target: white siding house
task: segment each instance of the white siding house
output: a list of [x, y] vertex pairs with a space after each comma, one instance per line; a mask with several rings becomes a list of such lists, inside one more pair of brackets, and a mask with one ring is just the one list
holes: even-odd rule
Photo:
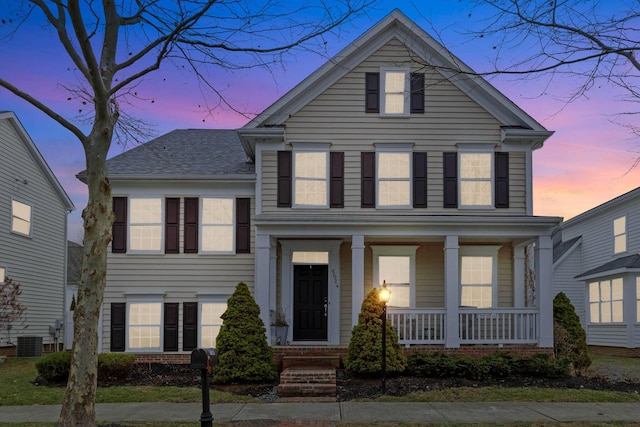
[[[50, 326], [54, 326], [64, 318], [64, 299], [66, 275], [67, 215], [74, 207], [71, 201], [14, 113], [10, 112], [0, 112], [0, 155], [4, 161], [0, 171], [0, 278], [9, 277], [21, 285], [22, 294], [18, 300], [26, 307], [24, 321], [0, 331], [0, 347], [11, 353], [20, 342], [25, 346], [38, 345], [32, 349], [38, 354], [42, 352], [42, 345], [52, 348], [55, 342], [62, 343], [62, 338], [53, 336], [50, 332]], [[23, 355], [18, 347], [18, 355]]]
[[587, 343], [596, 350], [640, 355], [640, 187], [562, 223], [554, 237], [554, 289], [556, 293], [563, 292], [570, 298], [587, 334]]
[[[150, 355], [183, 354], [195, 346], [215, 345], [215, 336], [226, 301], [237, 283], [244, 280], [252, 290], [267, 326], [282, 312], [289, 324], [288, 335], [280, 341], [269, 331], [270, 344], [279, 344], [279, 351], [303, 348], [340, 352], [346, 349], [365, 294], [385, 281], [392, 290], [389, 313], [402, 345], [432, 348], [549, 352], [553, 345], [552, 314], [552, 232], [561, 218], [532, 215], [532, 151], [541, 148], [551, 133], [467, 67], [399, 11], [395, 10], [240, 130], [176, 130], [107, 161], [116, 217], [107, 275], [102, 342], [104, 351], [126, 351]], [[536, 304], [527, 301], [525, 247], [535, 242]]]

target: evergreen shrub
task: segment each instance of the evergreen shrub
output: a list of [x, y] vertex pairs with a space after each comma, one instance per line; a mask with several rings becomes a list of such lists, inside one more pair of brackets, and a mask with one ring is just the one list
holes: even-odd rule
[[[364, 299], [358, 319], [358, 324], [353, 328], [347, 354], [344, 359], [345, 370], [356, 375], [371, 375], [381, 373], [382, 367], [382, 320], [383, 304], [379, 300], [377, 288], [373, 288]], [[406, 369], [407, 361], [398, 342], [398, 338], [389, 320], [386, 320], [386, 372], [390, 374], [401, 373]]]
[[126, 379], [130, 377], [135, 359], [135, 355], [122, 353], [106, 353], [98, 355], [98, 381], [109, 381]]
[[60, 382], [66, 382], [68, 378], [70, 370], [71, 355], [71, 351], [62, 351], [47, 354], [41, 357], [36, 363], [36, 367], [38, 374], [49, 382], [59, 383]]
[[579, 318], [569, 298], [562, 291], [555, 296], [553, 303], [554, 331], [554, 353], [556, 358], [561, 362], [573, 369], [574, 373], [579, 375], [591, 365], [591, 360], [586, 339], [586, 334], [580, 323]]
[[259, 315], [260, 311], [246, 284], [241, 282], [237, 286], [234, 293], [227, 302], [227, 309], [222, 316], [223, 324], [217, 337], [216, 344], [220, 364], [213, 368], [213, 381], [217, 383], [249, 383], [274, 381], [277, 377], [277, 372], [273, 360], [273, 350], [267, 343], [265, 326]]

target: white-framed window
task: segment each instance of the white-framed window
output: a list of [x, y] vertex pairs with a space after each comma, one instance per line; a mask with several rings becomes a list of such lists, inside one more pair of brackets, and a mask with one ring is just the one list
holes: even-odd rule
[[499, 246], [461, 246], [459, 251], [460, 259], [460, 305], [464, 306], [482, 308], [489, 308], [497, 306], [497, 263]]
[[626, 220], [626, 216], [622, 216], [613, 220], [613, 227], [614, 249], [614, 254], [616, 254], [627, 251], [627, 241]]
[[235, 240], [234, 238], [235, 232], [234, 222], [235, 214], [235, 204], [233, 198], [225, 198], [203, 197], [201, 204], [201, 234], [200, 245], [201, 253], [233, 253]]
[[127, 303], [128, 313], [127, 334], [128, 340], [127, 345], [127, 349], [131, 351], [160, 351], [162, 343], [162, 302], [138, 301], [132, 301]]
[[6, 268], [2, 266], [0, 266], [0, 284], [4, 283], [5, 282], [6, 274]]
[[623, 278], [612, 279], [590, 282], [589, 286], [590, 323], [606, 323], [623, 322], [624, 318], [623, 307]]
[[130, 238], [129, 249], [133, 252], [159, 252], [162, 250], [163, 230], [163, 199], [159, 197], [129, 197], [129, 232]]
[[377, 161], [377, 203], [378, 207], [388, 207], [407, 208], [411, 207], [411, 179], [412, 167], [412, 152], [376, 151]]
[[410, 69], [405, 67], [390, 67], [388, 68], [381, 68], [380, 76], [381, 88], [381, 105], [380, 114], [384, 116], [408, 116], [410, 109]]
[[12, 219], [11, 222], [11, 231], [20, 234], [27, 236], [31, 236], [32, 224], [32, 207], [25, 203], [12, 199], [11, 210]]
[[217, 300], [204, 301], [200, 302], [200, 320], [199, 318], [200, 326], [200, 347], [205, 348], [216, 348], [216, 339], [217, 337], [223, 322], [221, 317], [227, 309], [227, 304], [226, 299], [215, 299]]
[[293, 158], [293, 203], [294, 207], [311, 207], [316, 208], [328, 207], [329, 182], [328, 178], [329, 174], [329, 144], [307, 144], [302, 148], [294, 147]]
[[380, 288], [384, 281], [391, 292], [388, 306], [392, 307], [411, 308], [415, 308], [415, 287], [416, 253], [418, 246], [377, 246], [372, 246], [374, 271], [374, 286]]
[[493, 207], [493, 190], [494, 186], [493, 181], [494, 180], [493, 173], [494, 169], [493, 164], [494, 152], [471, 152], [461, 151], [459, 154], [459, 165], [460, 207]]

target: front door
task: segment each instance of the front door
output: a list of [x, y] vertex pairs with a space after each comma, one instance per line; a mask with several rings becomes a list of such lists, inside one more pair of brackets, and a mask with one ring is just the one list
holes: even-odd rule
[[293, 341], [327, 341], [328, 287], [328, 265], [294, 265], [294, 303], [293, 326]]

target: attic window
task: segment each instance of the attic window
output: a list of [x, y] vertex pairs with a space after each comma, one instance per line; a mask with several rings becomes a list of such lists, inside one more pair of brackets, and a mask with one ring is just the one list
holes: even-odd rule
[[384, 117], [407, 117], [411, 113], [424, 113], [424, 73], [411, 73], [409, 67], [390, 67], [381, 69], [379, 73], [366, 73], [365, 79], [366, 91], [366, 106], [365, 111], [369, 113], [378, 113]]
[[11, 231], [15, 233], [21, 234], [27, 236], [31, 236], [32, 214], [32, 208], [30, 205], [20, 202], [16, 200], [12, 200], [12, 218]]

